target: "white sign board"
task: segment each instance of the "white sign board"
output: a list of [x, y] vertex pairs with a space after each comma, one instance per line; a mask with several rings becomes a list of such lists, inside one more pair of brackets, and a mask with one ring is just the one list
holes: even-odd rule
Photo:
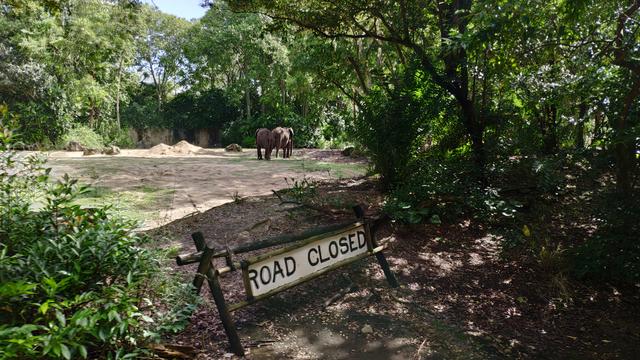
[[345, 260], [367, 252], [367, 243], [363, 224], [341, 233], [317, 240], [249, 265], [245, 271], [253, 297], [264, 294]]

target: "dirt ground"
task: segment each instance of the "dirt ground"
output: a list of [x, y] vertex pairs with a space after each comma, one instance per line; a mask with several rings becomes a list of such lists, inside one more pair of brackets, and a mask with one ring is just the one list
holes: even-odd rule
[[[604, 283], [563, 282], [568, 288], [560, 288], [539, 264], [526, 257], [505, 257], [501, 250], [502, 236], [472, 219], [461, 218], [452, 223], [399, 226], [389, 221], [378, 230], [378, 239], [390, 246], [385, 252], [401, 287], [390, 289], [375, 258], [365, 259], [233, 313], [248, 359], [520, 359], [635, 359], [640, 351], [640, 286], [622, 288]], [[353, 219], [352, 205], [363, 204], [368, 215], [379, 214], [384, 198], [376, 189], [375, 180], [362, 177], [367, 168], [366, 163], [341, 156], [338, 151], [296, 150], [293, 158], [258, 162], [252, 149], [239, 154], [205, 149], [194, 155], [157, 155], [145, 150], [131, 150], [117, 156], [82, 157], [79, 153], [55, 152], [48, 155], [55, 177], [68, 172], [98, 190], [86, 199], [90, 204], [103, 199], [132, 203], [131, 212], [142, 213], [148, 233], [157, 241], [153, 244], [182, 254], [195, 251], [190, 233], [202, 231], [210, 246], [219, 249]], [[208, 359], [234, 358], [207, 287], [202, 288], [203, 300], [185, 330], [165, 339], [164, 345], [177, 347], [187, 354], [185, 358]], [[315, 197], [325, 205], [319, 209], [283, 202], [270, 191], [292, 187], [291, 177], [314, 179]], [[580, 216], [562, 217], [577, 206], [552, 203], [545, 213], [559, 214], [548, 222], [566, 237], [584, 237], [586, 230], [569, 223]], [[244, 300], [244, 290], [238, 273], [223, 276], [222, 285], [228, 304]], [[197, 265], [179, 267], [172, 261], [168, 270], [191, 282]], [[160, 208], [161, 215], [152, 218], [150, 214]], [[225, 266], [218, 258], [216, 267]]]
[[359, 176], [366, 172], [365, 161], [342, 156], [338, 150], [295, 149], [290, 159], [275, 158], [270, 161], [258, 161], [255, 149], [245, 149], [242, 153], [226, 152], [222, 149], [202, 149], [192, 154], [162, 155], [160, 151], [146, 150], [123, 150], [120, 155], [113, 156], [103, 155], [83, 156], [81, 152], [58, 151], [47, 153], [49, 166], [53, 169], [52, 176], [59, 179], [65, 172], [94, 189], [81, 201], [81, 205], [113, 205], [116, 210], [123, 210], [124, 214], [143, 222], [142, 229], [150, 229], [194, 213], [198, 213], [242, 197], [270, 194], [272, 190], [278, 190], [290, 186], [292, 179], [335, 179]]
[[[248, 359], [487, 359], [516, 358], [539, 359], [633, 359], [640, 350], [640, 292], [636, 289], [620, 289], [607, 284], [577, 284], [570, 291], [570, 299], [561, 299], [538, 266], [523, 259], [509, 260], [502, 258], [499, 245], [501, 238], [470, 219], [463, 219], [457, 223], [437, 225], [426, 224], [400, 227], [389, 222], [378, 231], [378, 238], [388, 245], [387, 258], [401, 285], [394, 289], [389, 287], [379, 266], [373, 258], [366, 259], [233, 313]], [[195, 251], [189, 234], [202, 230], [210, 246], [217, 248], [247, 243], [284, 233], [296, 232], [320, 225], [353, 219], [350, 206], [364, 203], [368, 215], [379, 213], [382, 198], [371, 181], [350, 179], [321, 185], [321, 198], [340, 198], [341, 202], [330, 211], [318, 211], [283, 203], [273, 195], [252, 198], [214, 208], [206, 212], [173, 222], [150, 232], [163, 246], [174, 247], [185, 253]], [[208, 290], [203, 288], [204, 303], [199, 307], [185, 331], [168, 338], [165, 343], [191, 348], [191, 356], [200, 359], [232, 358], [222, 326]], [[232, 272], [221, 280], [227, 303], [242, 301], [244, 294], [241, 278]], [[180, 267], [174, 265], [174, 270], [190, 281], [197, 265]], [[225, 266], [221, 260], [216, 260], [216, 267]]]

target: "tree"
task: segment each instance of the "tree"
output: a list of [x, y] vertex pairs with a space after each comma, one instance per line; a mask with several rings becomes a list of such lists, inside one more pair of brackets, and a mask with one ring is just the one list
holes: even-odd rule
[[423, 71], [430, 77], [432, 81], [445, 90], [455, 98], [462, 114], [462, 120], [471, 141], [475, 161], [479, 171], [479, 180], [486, 182], [483, 172], [486, 161], [486, 156], [483, 139], [486, 120], [479, 108], [475, 95], [470, 87], [469, 54], [466, 49], [465, 34], [472, 18], [471, 14], [473, 1], [467, 0], [447, 2], [413, 1], [380, 1], [372, 4], [356, 0], [335, 2], [307, 1], [293, 3], [286, 1], [234, 0], [229, 2], [233, 9], [240, 11], [251, 11], [267, 14], [273, 18], [290, 22], [326, 38], [373, 39], [400, 47], [411, 52], [419, 59]]
[[180, 76], [184, 66], [184, 62], [182, 49], [186, 33], [191, 25], [188, 21], [161, 12], [151, 6], [145, 5], [142, 11], [142, 22], [146, 25], [137, 43], [138, 53], [136, 62], [138, 71], [142, 72], [143, 81], [150, 81], [154, 86], [156, 94], [157, 108], [159, 112], [167, 100], [169, 93], [175, 89], [181, 81]]

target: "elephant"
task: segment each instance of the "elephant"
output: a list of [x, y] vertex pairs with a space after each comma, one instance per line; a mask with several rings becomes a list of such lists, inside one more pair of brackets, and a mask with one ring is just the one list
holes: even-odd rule
[[279, 149], [283, 149], [283, 158], [288, 158], [291, 156], [293, 145], [293, 138], [294, 132], [292, 128], [276, 127], [272, 132], [274, 135], [276, 154], [277, 158]]
[[256, 144], [258, 160], [262, 160], [262, 154], [261, 149], [264, 148], [264, 158], [270, 161], [271, 157], [272, 150], [275, 144], [275, 140], [274, 135], [269, 129], [263, 128], [259, 128], [261, 129], [256, 130]]

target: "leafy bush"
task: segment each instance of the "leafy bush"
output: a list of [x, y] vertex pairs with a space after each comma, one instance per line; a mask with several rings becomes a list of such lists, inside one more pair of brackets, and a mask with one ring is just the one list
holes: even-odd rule
[[587, 278], [617, 282], [637, 283], [640, 279], [640, 243], [637, 238], [640, 231], [640, 224], [637, 220], [640, 216], [640, 200], [638, 196], [628, 197], [617, 194], [608, 194], [603, 197], [603, 205], [600, 210], [600, 215], [603, 225], [599, 227], [596, 234], [573, 252], [574, 262], [574, 271], [577, 276]]
[[435, 151], [429, 153], [425, 153], [412, 160], [408, 167], [407, 175], [402, 184], [396, 186], [385, 202], [384, 211], [394, 218], [409, 223], [419, 223], [427, 220], [432, 223], [439, 223], [441, 218], [453, 219], [461, 215], [468, 216], [492, 223], [513, 218], [520, 204], [515, 201], [503, 198], [499, 193], [498, 189], [489, 187], [484, 188], [477, 184], [473, 175], [474, 165], [465, 154], [452, 154], [445, 156]]
[[[180, 327], [185, 317], [181, 312], [167, 311], [159, 329], [151, 329], [153, 319], [144, 313], [152, 310], [150, 301], [145, 301], [140, 296], [146, 286], [157, 286], [157, 280], [149, 281], [150, 274], [158, 269], [155, 254], [141, 247], [144, 240], [130, 231], [136, 224], [109, 216], [107, 208], [85, 209], [73, 204], [73, 199], [84, 189], [68, 176], [56, 183], [49, 183], [48, 171], [39, 157], [21, 155], [10, 150], [15, 137], [6, 125], [11, 119], [4, 115], [0, 126], [0, 358], [94, 358], [121, 357], [137, 348], [144, 339], [165, 330]], [[175, 299], [176, 304], [170, 308], [192, 309]]]
[[130, 137], [128, 129], [124, 128], [119, 128], [113, 123], [104, 123], [99, 127], [98, 132], [104, 140], [104, 145], [115, 145], [121, 148], [135, 148], [135, 144], [132, 138]]
[[404, 182], [409, 162], [420, 149], [428, 132], [432, 120], [441, 116], [441, 106], [446, 103], [440, 90], [436, 89], [423, 73], [408, 68], [401, 79], [395, 79], [388, 84], [380, 87], [374, 87], [365, 99], [362, 111], [351, 130], [356, 140], [366, 148], [375, 166], [376, 170], [380, 173], [383, 187], [390, 188], [397, 184]]
[[76, 141], [86, 147], [91, 148], [99, 149], [104, 147], [105, 142], [103, 137], [90, 128], [86, 126], [82, 125], [78, 125], [61, 136], [58, 143], [58, 147], [62, 148], [72, 141]]

